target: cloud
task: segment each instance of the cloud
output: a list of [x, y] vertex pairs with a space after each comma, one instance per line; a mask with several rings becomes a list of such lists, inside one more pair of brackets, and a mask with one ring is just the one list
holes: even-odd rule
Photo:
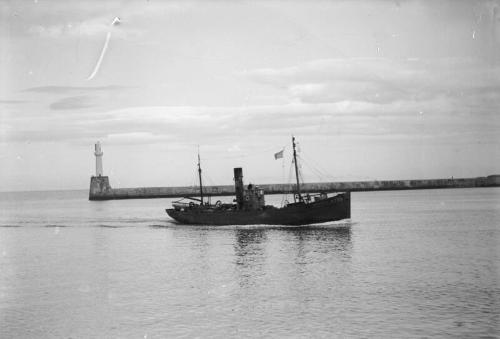
[[129, 88], [125, 86], [111, 85], [106, 86], [49, 86], [45, 86], [33, 87], [22, 90], [25, 92], [50, 93], [66, 93], [79, 92], [110, 91], [116, 91]]
[[408, 91], [409, 84], [425, 77], [423, 70], [409, 67], [410, 62], [397, 62], [386, 59], [326, 59], [316, 60], [292, 67], [272, 69], [259, 69], [245, 72], [243, 75], [254, 81], [271, 85], [280, 88], [285, 89], [292, 98], [304, 102], [334, 102], [347, 100], [354, 101], [383, 102], [391, 102], [407, 97], [412, 94]]
[[480, 92], [487, 87], [491, 93], [500, 92], [500, 68], [486, 65], [479, 60], [450, 58], [430, 60], [423, 60], [412, 58], [406, 59], [366, 58], [329, 59], [315, 60], [296, 66], [281, 68], [266, 68], [247, 71], [240, 74], [253, 81], [273, 86], [286, 91], [291, 99], [312, 103], [323, 103], [343, 101], [363, 101], [375, 103], [390, 103], [403, 100], [414, 101], [429, 100], [440, 96], [457, 97]]
[[[140, 28], [139, 22], [156, 16], [188, 10], [195, 5], [188, 1], [178, 2], [172, 1], [166, 2], [140, 1], [132, 2], [112, 1], [100, 2], [84, 1], [71, 3], [67, 8], [63, 8], [56, 2], [48, 2], [35, 6], [31, 4], [12, 4], [11, 12], [22, 13], [24, 18], [34, 18], [39, 20], [31, 20], [30, 22], [43, 22], [29, 27], [26, 33], [44, 38], [54, 39], [70, 37], [100, 37], [105, 34], [111, 29], [114, 38], [139, 38], [144, 34], [144, 30]], [[117, 16], [122, 19], [122, 25], [115, 27], [111, 26], [111, 22]]]
[[[139, 107], [108, 112], [105, 119], [88, 120], [86, 129], [99, 131], [105, 134], [130, 133], [148, 133], [158, 136], [168, 136], [179, 142], [191, 142], [195, 140], [208, 140], [215, 143], [230, 140], [239, 140], [241, 136], [250, 137], [261, 135], [288, 135], [294, 131], [309, 134], [325, 133], [330, 135], [333, 131], [341, 135], [380, 135], [386, 133], [398, 133], [418, 135], [440, 132], [453, 134], [458, 130], [463, 131], [476, 125], [486, 125], [483, 120], [475, 121], [469, 117], [456, 117], [446, 100], [438, 98], [415, 107], [414, 103], [398, 102], [390, 105], [361, 102], [345, 102], [322, 104], [296, 103], [284, 105], [241, 107]], [[486, 126], [484, 132], [488, 133], [493, 127], [490, 122], [491, 129]], [[419, 112], [425, 112], [424, 118]], [[418, 129], [424, 125], [426, 129]]]
[[[112, 92], [117, 92], [129, 87], [117, 86], [109, 86], [88, 87], [80, 86], [82, 87], [74, 86], [44, 86], [28, 88], [22, 91], [25, 92], [29, 92], [47, 94], [80, 94], [78, 95], [73, 95], [68, 97], [60, 98], [50, 104], [49, 107], [52, 111], [75, 110], [98, 106], [103, 103], [102, 95], [108, 95]], [[103, 94], [101, 95], [93, 95], [96, 93]]]
[[389, 85], [383, 82], [368, 81], [364, 82], [356, 81], [339, 81], [334, 83], [310, 84], [298, 84], [290, 85], [288, 90], [292, 97], [304, 102], [315, 103], [313, 102], [321, 103], [336, 102], [348, 100], [353, 101], [363, 101], [377, 103], [386, 103], [399, 100], [411, 94], [402, 89], [393, 88]]
[[[466, 142], [479, 137], [485, 140], [495, 141], [500, 127], [500, 122], [495, 113], [485, 110], [482, 118], [478, 119], [476, 113], [471, 114], [469, 107], [461, 107], [444, 96], [417, 103], [409, 101], [399, 101], [388, 104], [364, 102], [343, 101], [334, 103], [303, 103], [299, 102], [282, 105], [235, 107], [202, 107], [180, 106], [136, 107], [100, 112], [86, 111], [82, 114], [72, 115], [70, 120], [65, 114], [48, 117], [12, 118], [5, 121], [12, 127], [3, 135], [7, 142], [42, 141], [53, 141], [75, 143], [89, 143], [97, 139], [116, 144], [162, 144], [169, 143], [173, 147], [196, 143], [219, 145], [226, 150], [237, 141], [254, 140], [267, 140], [271, 138], [288, 137], [292, 132], [304, 136], [335, 136], [339, 138], [384, 138], [388, 135], [403, 138], [434, 138], [438, 140], [459, 138], [460, 142]], [[88, 107], [93, 103], [88, 98], [70, 97], [58, 103], [55, 109], [76, 109]]]
[[60, 23], [49, 25], [37, 25], [31, 26], [28, 30], [29, 33], [35, 35], [45, 38], [81, 37], [93, 37], [95, 36], [100, 37], [104, 35], [109, 31], [112, 31], [114, 37], [123, 38], [140, 35], [141, 31], [137, 29], [133, 29], [124, 25], [117, 27], [115, 25], [111, 25], [113, 18], [100, 18], [96, 19], [79, 22]]
[[150, 144], [154, 144], [164, 142], [166, 142], [170, 140], [169, 136], [165, 135], [154, 134], [149, 132], [130, 132], [128, 133], [114, 133], [106, 135], [105, 139], [107, 144], [129, 145]]
[[19, 104], [24, 104], [29, 102], [31, 101], [23, 100], [0, 100], [0, 104], [14, 104], [12, 105]]
[[50, 104], [50, 109], [55, 110], [70, 110], [88, 108], [94, 106], [94, 104], [92, 101], [92, 97], [88, 96], [72, 96], [74, 97], [69, 97], [62, 99]]
[[[28, 92], [59, 94], [69, 95], [50, 104], [53, 115], [7, 117], [5, 122], [12, 126], [3, 137], [9, 142], [54, 140], [71, 143], [86, 143], [98, 139], [118, 144], [164, 144], [177, 145], [199, 143], [223, 145], [225, 150], [243, 137], [249, 140], [263, 140], [295, 133], [305, 136], [336, 136], [344, 138], [407, 139], [431, 138], [444, 139], [460, 138], [460, 143], [479, 139], [495, 142], [500, 126], [497, 110], [500, 105], [500, 74], [498, 68], [485, 67], [472, 60], [456, 59], [439, 60], [337, 59], [322, 59], [290, 67], [258, 69], [243, 73], [248, 79], [280, 89], [288, 94], [289, 102], [284, 104], [244, 106], [143, 106], [120, 108], [102, 103], [109, 101], [108, 90], [118, 91], [124, 88], [119, 86], [85, 87], [48, 86], [28, 88]], [[70, 120], [66, 114], [60, 114], [62, 110], [74, 110]]]

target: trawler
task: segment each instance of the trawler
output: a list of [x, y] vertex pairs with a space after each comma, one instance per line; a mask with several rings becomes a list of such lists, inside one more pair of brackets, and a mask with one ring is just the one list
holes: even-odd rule
[[[292, 136], [293, 154], [296, 182], [293, 202], [287, 203], [282, 207], [277, 207], [265, 204], [265, 197], [263, 189], [251, 184], [245, 187], [243, 181], [243, 173], [242, 168], [234, 168], [235, 196], [233, 203], [223, 203], [219, 200], [214, 204], [204, 201], [200, 159], [198, 154], [198, 171], [200, 187], [200, 198], [185, 198], [172, 203], [172, 208], [166, 209], [167, 214], [179, 223], [184, 224], [199, 225], [305, 225], [339, 220], [350, 218], [350, 192], [341, 193], [331, 196], [321, 192], [314, 194], [301, 194], [295, 140]], [[185, 202], [185, 199], [190, 199], [190, 202]]]

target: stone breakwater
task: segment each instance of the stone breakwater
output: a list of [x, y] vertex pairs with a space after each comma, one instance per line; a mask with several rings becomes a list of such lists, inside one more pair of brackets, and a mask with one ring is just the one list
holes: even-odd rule
[[[494, 187], [500, 186], [500, 175], [491, 175], [486, 177], [415, 180], [362, 181], [341, 182], [305, 183], [301, 185], [301, 192], [306, 193], [324, 192], [365, 191], [394, 190], [428, 189], [449, 188]], [[195, 186], [171, 187], [148, 187], [126, 188], [111, 188], [108, 176], [93, 176], [90, 183], [89, 200], [141, 199], [154, 198], [165, 198], [195, 196], [199, 196], [199, 187]], [[218, 196], [234, 195], [235, 191], [233, 185], [222, 185], [218, 186], [204, 186], [203, 190], [205, 195]], [[280, 194], [293, 192], [294, 188], [294, 184], [263, 184], [258, 186], [262, 188], [266, 194]]]

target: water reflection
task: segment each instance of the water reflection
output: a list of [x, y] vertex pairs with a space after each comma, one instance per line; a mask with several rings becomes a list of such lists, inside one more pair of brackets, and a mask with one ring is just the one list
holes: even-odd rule
[[351, 223], [347, 223], [335, 227], [329, 226], [310, 226], [286, 228], [282, 230], [294, 238], [293, 240], [296, 244], [298, 256], [300, 256], [306, 251], [312, 249], [316, 252], [321, 252], [325, 253], [332, 252], [336, 252], [341, 255], [350, 257], [352, 245], [351, 240]]
[[236, 229], [235, 232], [236, 237], [235, 248], [236, 256], [241, 260], [237, 260], [237, 264], [244, 264], [244, 258], [249, 255], [257, 254], [261, 253], [262, 249], [261, 244], [267, 240], [266, 229], [258, 228], [252, 229]]
[[[280, 274], [280, 271], [293, 266], [299, 275], [304, 274], [313, 265], [327, 261], [343, 263], [350, 260], [352, 251], [351, 232], [351, 223], [342, 224], [314, 226], [293, 227], [255, 228], [241, 228], [235, 229], [234, 251], [235, 255], [235, 269], [239, 279], [240, 287], [254, 285], [261, 279], [268, 275]], [[285, 271], [281, 273], [285, 275], [290, 273]]]
[[266, 255], [264, 246], [267, 240], [267, 230], [262, 228], [235, 229], [235, 236], [236, 240], [234, 244], [236, 270], [239, 277], [239, 283], [241, 287], [252, 285], [257, 277], [264, 275], [265, 272], [263, 266], [265, 263]]

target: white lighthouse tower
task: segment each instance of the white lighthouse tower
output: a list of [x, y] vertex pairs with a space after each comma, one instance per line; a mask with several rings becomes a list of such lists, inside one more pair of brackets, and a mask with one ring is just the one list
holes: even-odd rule
[[95, 151], [94, 153], [96, 157], [96, 176], [99, 177], [103, 175], [103, 170], [102, 159], [103, 153], [101, 149], [101, 145], [99, 141], [97, 141], [97, 143], [95, 145]]
[[103, 153], [101, 149], [101, 145], [99, 141], [95, 143], [95, 150], [94, 154], [96, 157], [96, 175], [91, 177], [89, 195], [89, 200], [104, 200], [108, 199], [113, 196], [112, 189], [110, 185], [108, 176], [103, 176], [103, 170], [102, 159]]

